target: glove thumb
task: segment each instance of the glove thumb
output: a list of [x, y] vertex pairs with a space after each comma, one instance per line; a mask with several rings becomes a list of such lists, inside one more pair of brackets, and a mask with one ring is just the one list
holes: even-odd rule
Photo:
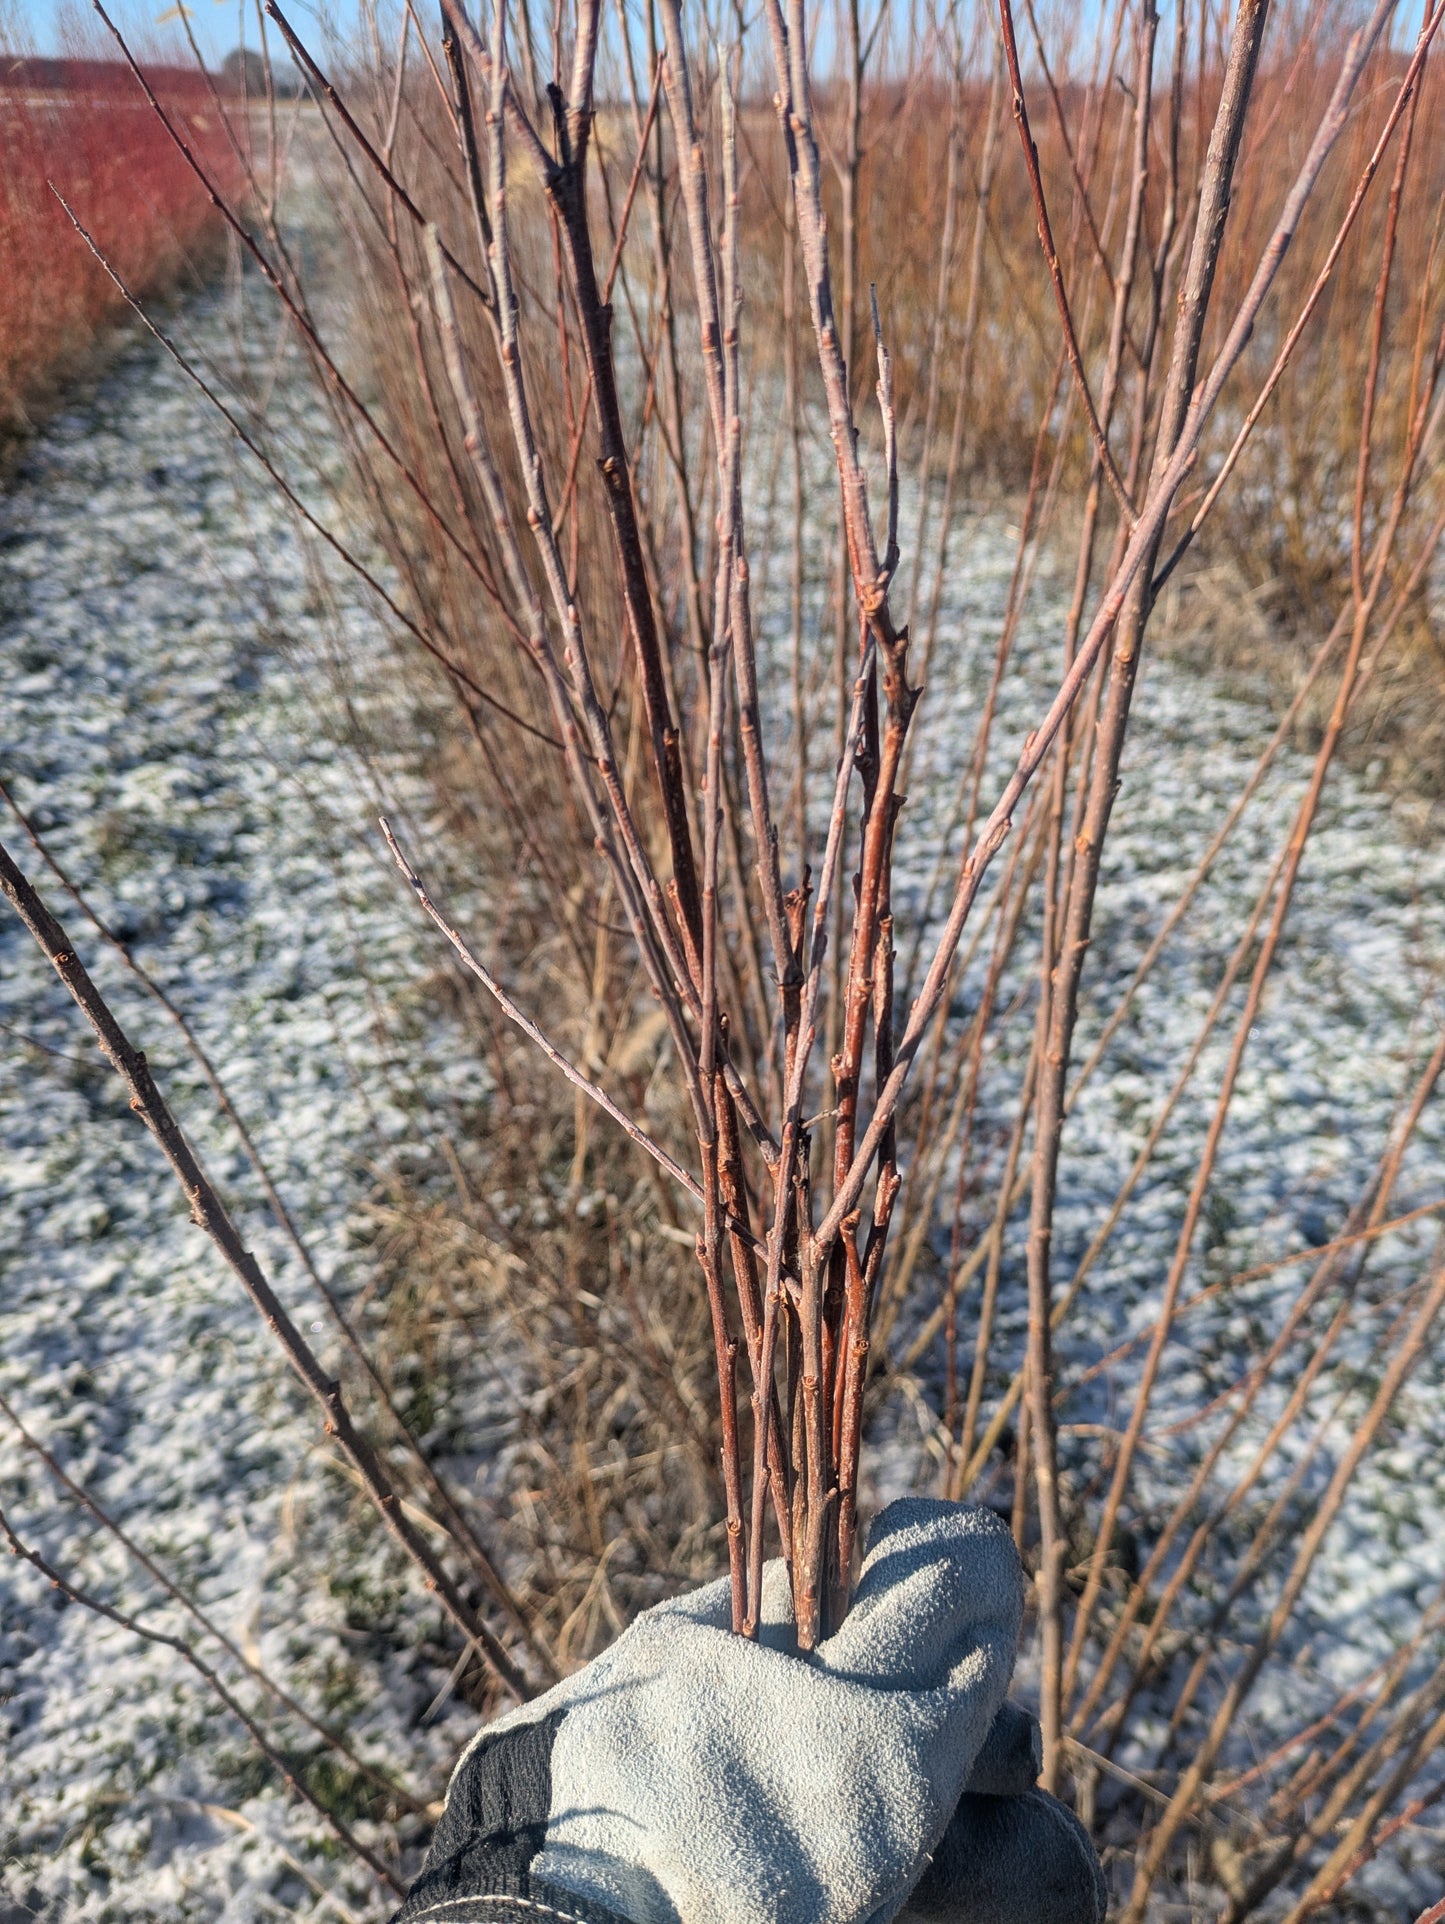
[[975, 1753], [1004, 1695], [1013, 1667], [1022, 1613], [1024, 1579], [1008, 1526], [994, 1512], [931, 1499], [908, 1498], [890, 1504], [875, 1521], [852, 1606], [839, 1630], [817, 1648], [816, 1662], [832, 1674], [882, 1689], [918, 1691], [966, 1687], [988, 1706], [975, 1743]]
[[927, 1872], [911, 1895], [897, 1924], [1066, 1924], [1104, 1924], [1108, 1905], [1107, 1887], [1089, 1835], [1074, 1813], [1047, 1793], [1036, 1788], [1023, 1796], [999, 1797], [965, 1793]]

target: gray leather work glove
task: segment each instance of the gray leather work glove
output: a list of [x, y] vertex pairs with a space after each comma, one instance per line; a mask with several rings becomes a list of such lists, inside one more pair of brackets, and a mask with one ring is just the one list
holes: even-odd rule
[[1023, 1578], [1009, 1530], [991, 1511], [911, 1498], [893, 1504], [876, 1520], [853, 1604], [842, 1627], [806, 1660], [795, 1653], [784, 1569], [766, 1568], [763, 1635], [756, 1644], [732, 1635], [726, 1581], [644, 1612], [607, 1652], [553, 1690], [483, 1729], [459, 1761], [425, 1865], [394, 1924], [540, 1924], [884, 1924], [898, 1916], [939, 1924], [1102, 1924], [1106, 1904], [1097, 1860], [1078, 1820], [1034, 1789], [1037, 1731], [1025, 1713], [1004, 1705], [1021, 1621]]

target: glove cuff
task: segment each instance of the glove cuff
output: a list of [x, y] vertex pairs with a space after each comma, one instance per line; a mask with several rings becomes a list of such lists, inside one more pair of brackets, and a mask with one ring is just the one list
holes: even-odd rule
[[543, 1847], [552, 1793], [551, 1754], [562, 1711], [534, 1721], [486, 1734], [464, 1754], [449, 1788], [446, 1805], [421, 1872], [392, 1924], [528, 1924], [633, 1924], [610, 1909], [532, 1874], [532, 1866]]
[[439, 1897], [435, 1903], [412, 1908], [410, 1901], [393, 1924], [468, 1924], [629, 1924], [614, 1913], [546, 1883], [528, 1878], [525, 1891], [470, 1892]]

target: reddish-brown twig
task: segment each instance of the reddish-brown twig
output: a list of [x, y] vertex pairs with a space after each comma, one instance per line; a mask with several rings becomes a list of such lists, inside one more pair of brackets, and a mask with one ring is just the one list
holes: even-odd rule
[[1010, 0], [1000, 0], [1000, 20], [1004, 47], [1013, 93], [1013, 111], [1019, 133], [1037, 216], [1038, 234], [1057, 304], [1066, 352], [1084, 408], [1099, 464], [1123, 513], [1132, 520], [1135, 506], [1115, 464], [1092, 395], [1079, 344], [1054, 240], [1036, 147], [1029, 124]]
[[464, 966], [480, 981], [508, 1017], [563, 1074], [636, 1142], [668, 1175], [698, 1201], [704, 1199], [701, 1185], [612, 1100], [608, 1095], [569, 1060], [521, 1008], [470, 949], [464, 939], [432, 899], [400, 847], [389, 822], [382, 817], [380, 826], [397, 866], [417, 897], [418, 903], [456, 951]]
[[426, 1810], [426, 1803], [394, 1782], [392, 1778], [357, 1756], [342, 1734], [313, 1716], [236, 1645], [199, 1604], [169, 1577], [82, 1485], [76, 1484], [53, 1455], [27, 1428], [6, 1398], [0, 1394], [0, 1409], [28, 1449], [42, 1462], [52, 1477], [114, 1537], [143, 1571], [245, 1670], [272, 1697], [348, 1762], [364, 1778], [415, 1814]]
[[128, 970], [174, 1024], [210, 1088], [218, 1106], [234, 1128], [272, 1212], [313, 1287], [323, 1299], [350, 1353], [361, 1367], [407, 1449], [454, 1541], [488, 1591], [529, 1645], [546, 1674], [555, 1677], [555, 1667], [527, 1614], [522, 1610], [468, 1518], [419, 1445], [335, 1291], [325, 1282], [292, 1214], [281, 1197], [251, 1133], [209, 1055], [183, 1011], [135, 957], [130, 947], [98, 916], [15, 801], [5, 781], [0, 778], [0, 797], [20, 822], [37, 853], [100, 936], [120, 956]]
[[520, 1700], [532, 1694], [527, 1679], [412, 1525], [371, 1447], [355, 1428], [338, 1382], [328, 1379], [311, 1349], [283, 1307], [196, 1158], [164, 1100], [144, 1055], [133, 1047], [55, 918], [0, 844], [0, 886], [89, 1023], [105, 1056], [129, 1090], [131, 1107], [150, 1130], [188, 1200], [193, 1220], [212, 1240], [284, 1350], [288, 1362], [320, 1409], [326, 1435], [335, 1437], [403, 1552], [416, 1564], [465, 1635], [474, 1639], [505, 1686]]
[[240, 1722], [270, 1765], [302, 1800], [318, 1813], [342, 1844], [398, 1896], [405, 1896], [406, 1887], [391, 1868], [321, 1800], [275, 1746], [218, 1675], [184, 1639], [150, 1627], [79, 1588], [43, 1557], [19, 1538], [4, 1511], [0, 1509], [0, 1529], [12, 1554], [31, 1565], [68, 1599], [150, 1643], [169, 1648], [193, 1668], [227, 1710]]

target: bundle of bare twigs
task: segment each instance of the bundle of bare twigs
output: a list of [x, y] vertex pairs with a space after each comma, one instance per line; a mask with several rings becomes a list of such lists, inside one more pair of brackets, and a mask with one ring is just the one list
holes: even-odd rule
[[[1435, 248], [1401, 227], [1419, 157], [1427, 63], [1445, 14], [1437, 0], [1399, 47], [1389, 0], [1328, 33], [1319, 9], [1266, 60], [1266, 0], [1176, 12], [1171, 49], [1152, 3], [1110, 12], [1098, 45], [1104, 80], [1061, 79], [1030, 8], [1033, 48], [1020, 49], [1011, 0], [975, 22], [977, 47], [955, 15], [889, 28], [852, 0], [836, 13], [841, 80], [815, 99], [817, 22], [805, 0], [764, 0], [762, 49], [743, 19], [692, 22], [678, 0], [605, 19], [601, 0], [559, 6], [549, 46], [521, 0], [474, 19], [448, 0], [435, 37], [408, 7], [392, 54], [333, 77], [274, 0], [265, 8], [310, 84], [339, 164], [363, 321], [389, 359], [380, 403], [346, 372], [286, 251], [271, 186], [279, 105], [236, 131], [253, 183], [250, 208], [222, 202], [238, 245], [269, 284], [325, 382], [391, 577], [308, 505], [236, 414], [230, 419], [302, 516], [353, 566], [432, 662], [488, 781], [488, 824], [551, 918], [592, 998], [580, 1046], [559, 1040], [573, 1013], [524, 1007], [418, 872], [388, 825], [392, 854], [464, 966], [586, 1100], [701, 1213], [695, 1242], [711, 1325], [734, 1628], [756, 1633], [764, 1559], [775, 1537], [791, 1573], [799, 1643], [810, 1649], [846, 1611], [856, 1538], [865, 1391], [951, 1185], [956, 1192], [939, 1300], [899, 1369], [942, 1333], [947, 1357], [942, 1484], [971, 1490], [1016, 1419], [1016, 1517], [1033, 1531], [1046, 1784], [1073, 1770], [1090, 1807], [1101, 1771], [1152, 1808], [1127, 1917], [1138, 1924], [1182, 1834], [1254, 1774], [1218, 1776], [1241, 1703], [1276, 1649], [1362, 1456], [1386, 1422], [1445, 1296], [1437, 1268], [1396, 1336], [1380, 1387], [1281, 1580], [1280, 1599], [1226, 1681], [1188, 1758], [1160, 1786], [1110, 1761], [1219, 1517], [1262, 1474], [1324, 1365], [1348, 1310], [1358, 1252], [1393, 1226], [1388, 1213], [1402, 1156], [1445, 1058], [1435, 1049], [1355, 1209], [1259, 1362], [1176, 1504], [1141, 1524], [1133, 1483], [1162, 1362], [1251, 1033], [1328, 773], [1368, 684], [1411, 611], [1445, 523], [1430, 465], [1445, 403]], [[1095, 905], [1146, 629], [1224, 493], [1339, 276], [1365, 291], [1346, 577], [1333, 627], [1220, 833], [1077, 1067], [1075, 1040]], [[984, 438], [980, 315], [990, 223], [1037, 229], [1047, 304], [1032, 315], [1038, 420], [1016, 564], [993, 676], [969, 753], [948, 742], [958, 801], [924, 898], [895, 901], [897, 849], [969, 440]], [[1053, 1257], [1058, 1171], [1069, 1112], [1326, 667], [1336, 674], [1308, 785], [1199, 1035], [1107, 1219], [1063, 1289]], [[1097, 1261], [1239, 983], [1248, 984], [1127, 1418], [1082, 1500], [1062, 1486], [1053, 1335]], [[284, 1319], [61, 933], [13, 868], [6, 881], [163, 1143], [204, 1224], [274, 1325], [402, 1545], [509, 1688], [526, 1688], [510, 1644], [525, 1616], [440, 1485], [433, 1490], [503, 1626], [499, 1633], [417, 1534], [298, 1331]], [[944, 74], [937, 286], [891, 348], [887, 301], [871, 300], [876, 416], [860, 372], [864, 75], [882, 48], [903, 77]], [[1329, 1901], [1383, 1838], [1383, 1814], [1438, 1731], [1439, 1679], [1274, 1797], [1271, 1835], [1229, 1872], [1231, 1919], [1312, 1862], [1293, 1918]], [[1072, 501], [1076, 568], [1054, 687], [989, 798], [990, 732], [1039, 541]], [[971, 1248], [962, 1231], [983, 1051], [1020, 930], [1038, 924], [1026, 1074]], [[744, 423], [759, 412], [743, 321], [777, 321], [776, 393], [792, 481], [791, 542], [779, 539]], [[1027, 1198], [1028, 1343], [1008, 1388], [987, 1408], [1004, 1231]], [[1250, 1467], [1215, 1508], [1209, 1480], [1292, 1343], [1314, 1342], [1292, 1401]], [[643, 1006], [655, 1010], [667, 1040], [673, 1108], [596, 1040], [608, 1012], [620, 1035]], [[897, 355], [919, 478], [915, 558], [902, 556]], [[837, 474], [826, 511], [806, 483], [807, 393], [817, 394]], [[755, 579], [792, 569], [787, 644], [760, 648]], [[964, 959], [995, 935], [977, 1008], [948, 1026]], [[1170, 1743], [1199, 1698], [1223, 1616], [1170, 1704]], [[804, 576], [832, 575], [831, 636], [810, 641]], [[983, 1273], [965, 1386], [956, 1348], [961, 1295]], [[1150, 1545], [1120, 1596], [1113, 1548], [1127, 1524]], [[1005, 104], [1011, 100], [1023, 172], [1008, 186]], [[933, 488], [947, 403], [954, 402], [941, 505]], [[810, 775], [833, 768], [827, 806], [810, 820]], [[1342, 1294], [1334, 1322], [1313, 1330], [1314, 1308]], [[907, 237], [874, 234], [891, 268]]]

